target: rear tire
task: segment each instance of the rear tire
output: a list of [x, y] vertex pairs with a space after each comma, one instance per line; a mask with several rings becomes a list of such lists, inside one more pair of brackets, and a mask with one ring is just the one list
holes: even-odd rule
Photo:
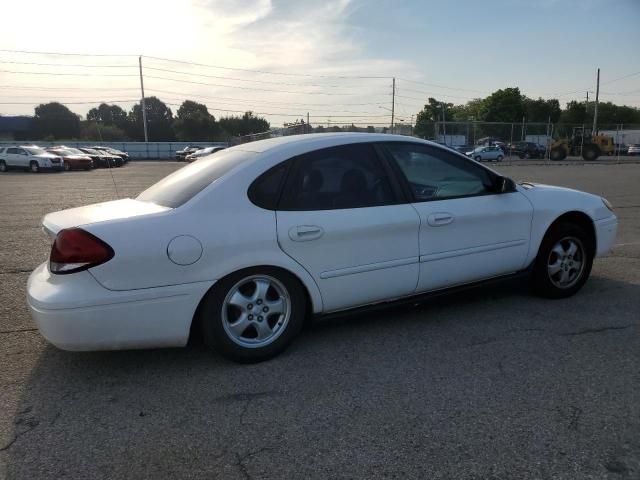
[[534, 264], [533, 285], [535, 292], [543, 297], [557, 299], [572, 296], [580, 290], [589, 277], [592, 267], [595, 247], [589, 235], [578, 225], [571, 223], [560, 223], [551, 227], [543, 239]]
[[561, 148], [555, 148], [550, 150], [550, 159], [553, 161], [560, 161], [565, 159], [566, 157], [566, 152]]
[[64, 170], [66, 171], [70, 171], [71, 169], [71, 165], [69, 163], [65, 162], [64, 165]]
[[37, 161], [31, 161], [29, 165], [29, 168], [30, 172], [34, 173], [38, 173], [40, 169], [39, 165]]
[[203, 338], [206, 345], [230, 360], [241, 363], [256, 363], [270, 359], [285, 350], [299, 333], [304, 325], [306, 306], [306, 297], [303, 286], [293, 275], [280, 269], [271, 267], [256, 267], [242, 270], [229, 275], [217, 283], [205, 296], [199, 310], [198, 320], [202, 328]]
[[476, 156], [474, 159], [475, 161], [480, 162], [482, 161], [482, 157], [480, 156]]
[[503, 162], [502, 161], [504, 157], [501, 155], [500, 154], [497, 158], [498, 163], [499, 162]]
[[0, 160], [0, 172], [2, 172], [3, 173], [7, 171], [7, 166], [4, 160]]

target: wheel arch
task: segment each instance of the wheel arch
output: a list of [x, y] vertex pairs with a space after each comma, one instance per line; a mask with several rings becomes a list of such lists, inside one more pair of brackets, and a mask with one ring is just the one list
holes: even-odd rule
[[582, 228], [587, 234], [589, 238], [589, 246], [591, 254], [595, 255], [597, 244], [597, 237], [594, 223], [591, 217], [584, 212], [576, 210], [566, 212], [556, 218], [546, 229], [542, 240], [538, 246], [538, 251], [544, 240], [553, 227], [562, 223], [572, 223]]
[[309, 321], [314, 313], [322, 312], [322, 299], [319, 291], [313, 280], [309, 275], [308, 280], [314, 283], [311, 285], [304, 281], [298, 273], [292, 269], [280, 265], [266, 264], [244, 267], [227, 273], [215, 282], [202, 296], [192, 316], [189, 334], [189, 341], [199, 336], [200, 330], [200, 315], [202, 306], [207, 295], [224, 279], [239, 272], [256, 269], [265, 268], [275, 269], [292, 276], [298, 281], [302, 288], [305, 295], [306, 305], [306, 317], [305, 321]]

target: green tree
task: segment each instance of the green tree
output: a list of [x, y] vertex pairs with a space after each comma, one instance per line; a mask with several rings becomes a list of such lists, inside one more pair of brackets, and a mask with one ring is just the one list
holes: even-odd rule
[[417, 115], [414, 130], [414, 134], [423, 138], [431, 138], [435, 133], [434, 126], [435, 122], [443, 121], [442, 120], [443, 113], [446, 121], [454, 121], [454, 104], [442, 102], [432, 97], [428, 97], [428, 102]]
[[[171, 110], [166, 104], [153, 95], [152, 97], [145, 97], [148, 131], [149, 141], [171, 141], [175, 140], [173, 128], [173, 115]], [[144, 140], [144, 133], [142, 109], [141, 104], [135, 104], [129, 114], [128, 130], [127, 133], [131, 138], [138, 140]]]
[[99, 141], [123, 141], [129, 139], [125, 131], [114, 125], [104, 125], [99, 122], [91, 120], [81, 121], [81, 127], [80, 136], [82, 139]]
[[105, 103], [101, 103], [97, 108], [92, 108], [87, 114], [87, 120], [90, 120], [98, 122], [105, 126], [114, 126], [124, 130], [127, 128], [128, 119], [128, 115], [122, 108], [117, 105], [109, 105]]
[[562, 124], [588, 124], [592, 122], [592, 117], [587, 111], [584, 102], [579, 102], [574, 100], [567, 103], [566, 108], [562, 111], [560, 119]]
[[556, 99], [546, 99], [538, 98], [537, 100], [524, 97], [523, 100], [526, 121], [531, 122], [547, 122], [550, 118], [552, 123], [556, 123], [560, 119], [561, 113], [560, 102]]
[[173, 126], [177, 139], [183, 141], [188, 141], [213, 140], [219, 138], [221, 133], [218, 125], [213, 115], [209, 113], [206, 105], [193, 101], [185, 100], [179, 108]]
[[249, 111], [244, 113], [242, 117], [234, 116], [220, 118], [219, 124], [222, 130], [229, 136], [240, 136], [264, 132], [268, 131], [270, 127], [269, 122], [263, 118], [254, 116], [252, 112]]
[[524, 98], [518, 87], [512, 88], [499, 89], [484, 99], [481, 114], [481, 120], [492, 122], [520, 122], [525, 114], [524, 103]]
[[35, 108], [35, 114], [32, 124], [33, 132], [36, 138], [67, 139], [78, 138], [80, 134], [80, 120], [79, 116], [70, 111], [67, 107], [57, 102], [51, 102], [46, 104], [41, 104]]

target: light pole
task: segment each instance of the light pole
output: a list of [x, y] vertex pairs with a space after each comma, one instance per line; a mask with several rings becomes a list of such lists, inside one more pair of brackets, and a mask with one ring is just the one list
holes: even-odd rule
[[441, 103], [442, 113], [442, 117], [443, 123], [442, 121], [443, 128], [443, 132], [444, 142], [445, 146], [447, 144], [446, 135], [446, 125], [445, 108], [445, 104], [443, 103]]

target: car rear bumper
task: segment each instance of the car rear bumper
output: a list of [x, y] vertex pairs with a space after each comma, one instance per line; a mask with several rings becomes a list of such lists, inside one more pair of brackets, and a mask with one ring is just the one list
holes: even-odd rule
[[595, 226], [597, 243], [596, 256], [602, 255], [608, 252], [614, 245], [616, 237], [618, 224], [617, 216], [613, 215], [610, 217], [593, 222]]
[[50, 274], [47, 263], [43, 263], [30, 275], [27, 286], [27, 301], [33, 318], [42, 336], [56, 347], [66, 350], [82, 351], [184, 346], [188, 339], [193, 316], [200, 301], [214, 282], [202, 282], [173, 286], [123, 291], [112, 291], [102, 287], [88, 271], [67, 275]]

